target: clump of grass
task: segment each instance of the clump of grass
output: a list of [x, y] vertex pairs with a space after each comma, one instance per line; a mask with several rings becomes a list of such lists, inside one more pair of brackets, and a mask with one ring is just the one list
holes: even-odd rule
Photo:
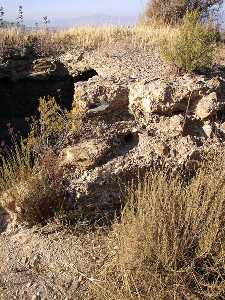
[[185, 72], [191, 73], [196, 70], [200, 70], [211, 66], [216, 46], [217, 33], [213, 28], [202, 23], [199, 19], [199, 15], [198, 11], [194, 11], [187, 14], [184, 18], [181, 25], [175, 38], [171, 39], [166, 38], [161, 44], [161, 52], [162, 56], [166, 62], [174, 64]]
[[188, 182], [179, 175], [167, 170], [157, 171], [147, 174], [143, 181], [136, 186], [131, 186], [128, 190], [128, 201], [122, 213], [121, 219], [114, 224], [107, 241], [109, 257], [96, 276], [96, 281], [91, 284], [90, 294], [95, 295], [95, 299], [209, 299], [224, 299], [225, 269], [224, 262], [225, 256], [224, 233], [225, 198], [224, 161], [224, 153], [220, 153], [212, 162], [203, 163], [192, 179]]

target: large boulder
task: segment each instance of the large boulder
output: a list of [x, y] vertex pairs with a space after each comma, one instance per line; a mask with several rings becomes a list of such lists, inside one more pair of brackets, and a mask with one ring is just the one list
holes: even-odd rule
[[131, 86], [129, 96], [129, 107], [131, 112], [138, 118], [143, 117], [147, 120], [154, 114], [171, 116], [178, 113], [191, 114], [196, 114], [197, 118], [204, 119], [210, 117], [218, 111], [225, 108], [225, 99], [224, 94], [225, 88], [225, 84], [224, 80], [215, 78], [212, 80], [208, 80], [201, 76], [183, 76], [173, 80], [157, 79], [149, 81], [145, 81], [136, 83]]

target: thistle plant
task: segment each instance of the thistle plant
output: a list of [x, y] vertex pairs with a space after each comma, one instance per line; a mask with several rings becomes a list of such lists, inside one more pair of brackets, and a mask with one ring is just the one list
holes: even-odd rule
[[17, 25], [19, 27], [23, 26], [24, 20], [23, 6], [21, 5], [20, 5], [18, 10]]
[[0, 8], [0, 27], [3, 27], [4, 23], [4, 14], [5, 16], [4, 8], [2, 5]]
[[49, 18], [47, 17], [49, 16], [44, 16], [43, 19], [45, 29], [48, 30], [48, 25], [50, 22]]

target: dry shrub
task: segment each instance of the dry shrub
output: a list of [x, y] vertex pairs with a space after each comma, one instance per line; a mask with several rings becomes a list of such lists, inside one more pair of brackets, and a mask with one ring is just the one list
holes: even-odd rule
[[38, 223], [46, 223], [49, 218], [54, 216], [57, 211], [63, 207], [63, 187], [62, 183], [63, 179], [63, 173], [59, 166], [58, 158], [51, 148], [45, 148], [38, 153], [34, 152], [34, 145], [37, 146], [37, 139], [31, 144], [30, 135], [27, 140], [23, 140], [19, 143], [15, 142], [13, 147], [1, 157], [0, 178], [0, 206], [9, 214], [12, 224], [22, 223], [26, 223], [31, 226]]
[[208, 18], [210, 13], [211, 14], [219, 9], [223, 2], [222, 0], [151, 0], [147, 5], [142, 21], [148, 23], [154, 22], [160, 24], [171, 24], [173, 25], [179, 22], [187, 14], [185, 13], [191, 12], [195, 10], [198, 10], [202, 18]]
[[13, 185], [29, 177], [33, 174], [35, 162], [35, 158], [32, 155], [31, 149], [29, 145], [22, 139], [19, 143], [13, 138], [13, 144], [9, 150], [6, 149], [5, 151], [1, 153], [0, 158], [0, 192], [9, 189]]
[[77, 133], [78, 127], [77, 128], [74, 112], [65, 112], [60, 109], [54, 98], [40, 99], [39, 111], [40, 115], [38, 120], [33, 120], [30, 133], [27, 139], [22, 140], [20, 143], [16, 142], [9, 152], [4, 154], [1, 158], [0, 175], [0, 204], [9, 214], [13, 222], [25, 222], [30, 225], [38, 223], [44, 223], [60, 209], [64, 207], [63, 194], [63, 171], [59, 165], [58, 152], [65, 146], [69, 139]]
[[161, 42], [161, 54], [164, 59], [168, 62], [174, 64], [179, 68], [186, 72], [190, 73], [196, 70], [200, 70], [211, 66], [216, 46], [216, 41], [217, 35], [216, 31], [212, 26], [208, 25], [208, 26], [199, 21], [199, 14], [196, 10], [195, 12], [188, 13], [183, 20], [181, 26], [180, 26], [176, 36], [172, 39], [168, 38]]
[[58, 167], [58, 163], [57, 159], [53, 153], [49, 152], [42, 158], [42, 161], [39, 172], [33, 174], [22, 181], [21, 181], [2, 193], [0, 201], [1, 201], [1, 205], [10, 215], [12, 223], [24, 222], [31, 226], [38, 223], [46, 223], [49, 218], [54, 216], [54, 215], [63, 205], [62, 175], [62, 170]]
[[121, 220], [115, 223], [108, 239], [109, 255], [104, 265], [99, 271], [95, 281], [91, 285], [90, 294], [94, 295], [95, 299], [167, 299], [225, 299], [225, 264], [224, 225], [225, 207], [224, 152], [215, 157], [213, 162], [205, 162], [189, 182], [183, 179], [181, 175], [172, 173], [167, 170], [161, 171], [155, 171], [146, 175], [145, 179], [136, 186], [130, 186], [128, 193], [128, 202], [122, 213]]

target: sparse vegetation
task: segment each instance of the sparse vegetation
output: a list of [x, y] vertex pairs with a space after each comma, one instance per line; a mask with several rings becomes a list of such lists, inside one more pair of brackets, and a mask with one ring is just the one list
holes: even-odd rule
[[[59, 250], [61, 260], [44, 265], [42, 274], [39, 267], [26, 263], [30, 258], [26, 257], [23, 270], [32, 278], [32, 272], [37, 269], [35, 276], [40, 276], [42, 283], [45, 276], [49, 285], [45, 288], [65, 299], [70, 288], [79, 293], [79, 288], [86, 299], [136, 300], [225, 299], [225, 172], [224, 149], [210, 152], [199, 158], [205, 142], [211, 143], [215, 129], [219, 131], [215, 145], [224, 142], [224, 128], [214, 123], [214, 118], [224, 113], [224, 107], [218, 109], [217, 92], [223, 91], [222, 83], [202, 81], [201, 100], [209, 101], [203, 108], [208, 113], [206, 117], [193, 119], [196, 103], [188, 103], [185, 113], [188, 90], [171, 110], [156, 108], [151, 116], [149, 98], [161, 93], [166, 108], [172, 97], [169, 89], [175, 89], [173, 85], [154, 78], [153, 81], [157, 83], [152, 94], [146, 90], [137, 109], [138, 116], [128, 116], [128, 99], [120, 113], [114, 114], [114, 103], [120, 102], [120, 80], [114, 79], [118, 87], [112, 96], [118, 92], [118, 98], [112, 103], [100, 93], [91, 90], [95, 101], [86, 116], [87, 125], [77, 147], [80, 151], [67, 151], [68, 163], [64, 170], [59, 160], [62, 149], [75, 145], [84, 119], [82, 109], [77, 104], [80, 94], [78, 88], [70, 111], [64, 111], [51, 96], [40, 99], [36, 117], [29, 118], [30, 130], [26, 138], [15, 138], [12, 147], [1, 152], [0, 161], [0, 215], [2, 207], [8, 213], [12, 223], [20, 222], [29, 225], [45, 225], [58, 214], [58, 221], [67, 225], [74, 220], [89, 247], [85, 259], [71, 255], [73, 249]], [[24, 27], [23, 7], [19, 6], [18, 27], [4, 28], [5, 10], [0, 6], [0, 62], [6, 62], [15, 53], [23, 53], [24, 48], [31, 48], [34, 59], [42, 57], [57, 56], [69, 50], [81, 49], [92, 50], [122, 42], [146, 50], [156, 47], [165, 61], [186, 73], [192, 73], [212, 66], [215, 54], [217, 33], [212, 25], [205, 22], [211, 9], [221, 4], [221, 0], [204, 1], [154, 0], [147, 6], [146, 15], [154, 25], [143, 24], [131, 27], [82, 27], [53, 31], [48, 28], [49, 20], [47, 16], [42, 19], [46, 30], [40, 30], [26, 31]], [[157, 164], [142, 179], [134, 178], [127, 187], [121, 209], [115, 218], [106, 220], [103, 211], [108, 209], [108, 202], [96, 204], [95, 189], [109, 200], [110, 217], [114, 214], [113, 191], [119, 187], [115, 180], [111, 185], [112, 169], [117, 168], [113, 176], [127, 180], [133, 172], [134, 161], [137, 147], [139, 152], [137, 158], [143, 162], [142, 169], [149, 168], [150, 164]], [[159, 126], [168, 126], [174, 144], [189, 135], [189, 124], [194, 133], [190, 136], [191, 150], [183, 142], [184, 150], [189, 153], [184, 161], [176, 154], [178, 150], [160, 137], [168, 132]], [[63, 213], [65, 199], [76, 202], [74, 206], [78, 210]], [[89, 263], [88, 274], [79, 269], [76, 259], [84, 259], [83, 265]], [[148, 134], [150, 139], [146, 150], [138, 146]], [[61, 279], [66, 273], [65, 284], [60, 282], [55, 289], [56, 276]], [[130, 69], [129, 84], [138, 80]], [[180, 166], [186, 163], [191, 169], [191, 175]], [[161, 165], [169, 157], [167, 162], [173, 164], [173, 169]], [[146, 129], [146, 123], [154, 119], [153, 126]], [[0, 288], [7, 290], [6, 284], [0, 280]], [[159, 151], [149, 147], [153, 140]], [[146, 133], [139, 139], [140, 128]], [[201, 94], [196, 86], [196, 100]], [[148, 86], [144, 83], [138, 89], [143, 90]], [[142, 157], [141, 151], [148, 151], [148, 155]], [[130, 165], [125, 167], [125, 155]], [[154, 135], [151, 131], [159, 133], [156, 140]], [[145, 112], [149, 118], [144, 124]], [[102, 90], [101, 81], [96, 89]], [[95, 230], [99, 224], [103, 225], [100, 230]], [[77, 160], [83, 164], [79, 170]], [[59, 232], [54, 245], [61, 237]], [[87, 147], [95, 150], [89, 153]], [[127, 121], [129, 132], [125, 130]], [[104, 188], [111, 192], [105, 194]], [[114, 60], [120, 59], [113, 54]], [[117, 123], [121, 126], [117, 132]], [[90, 159], [92, 164], [85, 164]], [[87, 186], [82, 186], [82, 179]], [[223, 115], [219, 121], [224, 122]], [[142, 71], [138, 65], [138, 72]]]

